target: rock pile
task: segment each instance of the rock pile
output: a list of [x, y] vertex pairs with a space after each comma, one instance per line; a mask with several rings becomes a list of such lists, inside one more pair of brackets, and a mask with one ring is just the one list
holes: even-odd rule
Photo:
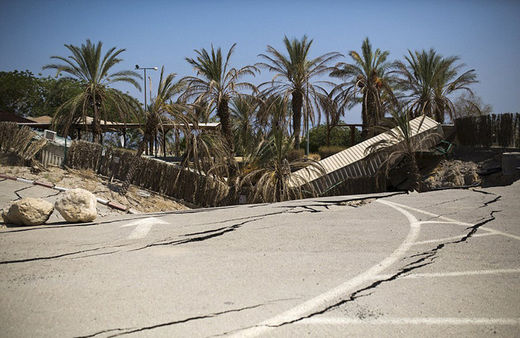
[[433, 189], [457, 187], [476, 185], [480, 184], [481, 180], [478, 174], [478, 165], [473, 162], [465, 162], [458, 160], [443, 160], [432, 172], [424, 182], [425, 187], [428, 189]]

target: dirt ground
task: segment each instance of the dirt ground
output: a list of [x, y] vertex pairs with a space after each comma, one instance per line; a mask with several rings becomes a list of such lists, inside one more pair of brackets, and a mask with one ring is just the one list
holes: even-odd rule
[[141, 213], [181, 210], [190, 209], [183, 204], [150, 191], [144, 190], [134, 186], [130, 186], [128, 193], [124, 197], [118, 193], [121, 182], [108, 182], [108, 179], [97, 176], [94, 172], [85, 170], [63, 169], [56, 167], [50, 167], [40, 172], [36, 172], [29, 167], [23, 166], [19, 166], [5, 165], [5, 163], [0, 163], [0, 173], [6, 174], [17, 177], [51, 183], [66, 188], [82, 188], [91, 192], [97, 197], [119, 203], [128, 207], [134, 212]]

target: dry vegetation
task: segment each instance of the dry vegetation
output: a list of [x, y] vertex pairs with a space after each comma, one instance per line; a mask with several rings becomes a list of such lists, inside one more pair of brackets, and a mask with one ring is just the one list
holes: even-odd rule
[[82, 188], [92, 192], [97, 197], [117, 202], [126, 206], [137, 212], [155, 212], [190, 209], [183, 204], [168, 198], [164, 197], [153, 192], [147, 191], [131, 186], [126, 196], [120, 195], [117, 190], [121, 183], [110, 183], [108, 179], [97, 176], [90, 170], [85, 170], [63, 169], [55, 167], [51, 167], [46, 171], [35, 173], [31, 172], [31, 168], [19, 166], [2, 165], [0, 167], [0, 173], [6, 174], [31, 180], [36, 180], [55, 184], [67, 188]]

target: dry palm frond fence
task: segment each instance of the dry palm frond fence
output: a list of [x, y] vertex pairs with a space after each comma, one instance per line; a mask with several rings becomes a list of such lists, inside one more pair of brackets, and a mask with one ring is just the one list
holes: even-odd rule
[[507, 113], [505, 114], [495, 114], [480, 116], [473, 116], [456, 119], [455, 123], [457, 138], [461, 145], [486, 147], [495, 146], [520, 148], [520, 113]]
[[84, 141], [74, 141], [68, 151], [67, 166], [77, 169], [89, 169], [101, 175], [122, 180], [126, 178], [130, 166], [136, 165], [137, 169], [131, 183], [137, 186], [201, 206], [215, 206], [223, 204], [228, 192], [228, 186], [213, 178], [173, 164], [145, 157], [141, 157], [136, 160], [135, 152], [123, 149], [115, 149]]
[[32, 160], [37, 153], [45, 146], [47, 142], [45, 139], [37, 137], [38, 135], [27, 126], [19, 127], [15, 122], [0, 122], [0, 151], [7, 153], [14, 153], [22, 159], [26, 161]]

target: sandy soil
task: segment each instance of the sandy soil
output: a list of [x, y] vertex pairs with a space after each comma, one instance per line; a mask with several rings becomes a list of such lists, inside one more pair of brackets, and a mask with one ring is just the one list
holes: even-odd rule
[[181, 203], [146, 190], [131, 186], [126, 196], [122, 196], [118, 192], [121, 182], [110, 182], [105, 178], [100, 177], [94, 174], [94, 172], [85, 170], [63, 169], [56, 167], [50, 167], [46, 170], [37, 173], [32, 171], [30, 167], [18, 166], [12, 166], [0, 164], [0, 173], [27, 179], [51, 183], [67, 188], [82, 188], [91, 192], [100, 198], [117, 202], [126, 206], [135, 212], [142, 213], [190, 209]]

